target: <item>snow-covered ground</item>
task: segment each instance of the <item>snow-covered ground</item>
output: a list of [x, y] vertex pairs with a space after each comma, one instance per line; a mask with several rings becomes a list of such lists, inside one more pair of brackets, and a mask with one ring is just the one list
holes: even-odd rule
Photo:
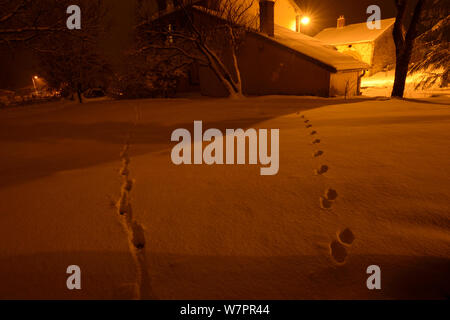
[[[395, 70], [391, 70], [384, 72], [379, 72], [373, 75], [361, 78], [361, 91], [364, 96], [371, 97], [375, 97], [379, 96], [386, 97], [390, 97], [391, 95], [395, 77]], [[422, 86], [418, 86], [426, 76], [423, 72], [418, 72], [407, 76], [404, 96], [407, 98], [443, 97], [450, 98], [450, 87], [440, 88], [440, 82], [438, 81], [435, 85], [425, 88]]]
[[[236, 100], [196, 98], [191, 99], [118, 101], [99, 101], [80, 106], [74, 103], [58, 103], [0, 111], [1, 166], [0, 199], [0, 298], [71, 298], [242, 299], [297, 299], [342, 298], [379, 299], [404, 298], [448, 298], [450, 294], [450, 148], [450, 108], [448, 99], [370, 101], [363, 99], [345, 100], [304, 97], [260, 97]], [[276, 176], [260, 176], [259, 165], [173, 165], [170, 158], [172, 131], [177, 128], [193, 130], [193, 120], [202, 120], [204, 128], [280, 128], [280, 170]], [[66, 267], [75, 264], [82, 269], [82, 291], [66, 289]], [[366, 268], [377, 264], [381, 269], [381, 290], [368, 290]], [[125, 216], [120, 216], [116, 205], [125, 193], [130, 205]], [[355, 237], [345, 246], [339, 233], [348, 228]], [[337, 194], [328, 193], [328, 202], [322, 200], [331, 187]], [[343, 264], [339, 262], [343, 252], [348, 254]]]

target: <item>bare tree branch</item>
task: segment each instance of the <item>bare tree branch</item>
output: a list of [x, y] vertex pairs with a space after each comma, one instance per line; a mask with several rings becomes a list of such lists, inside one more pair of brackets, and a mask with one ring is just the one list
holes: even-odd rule
[[[223, 0], [218, 0], [211, 7], [194, 5], [197, 1], [183, 1], [172, 15], [177, 15], [176, 19], [172, 23], [170, 16], [162, 16], [157, 14], [143, 15], [136, 27], [143, 41], [141, 49], [152, 48], [161, 52], [175, 50], [182, 56], [191, 61], [195, 60], [204, 65], [208, 65], [210, 69], [224, 86], [231, 96], [242, 96], [242, 81], [237, 56], [237, 50], [244, 35], [251, 26], [251, 21], [256, 18], [247, 12], [253, 7], [254, 0], [243, 1]], [[176, 28], [169, 27], [173, 23]], [[169, 53], [168, 57], [173, 58]]]

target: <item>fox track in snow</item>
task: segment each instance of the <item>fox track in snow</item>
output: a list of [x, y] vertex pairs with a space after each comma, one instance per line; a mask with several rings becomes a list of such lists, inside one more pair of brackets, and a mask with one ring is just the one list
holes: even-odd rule
[[132, 203], [130, 195], [135, 183], [130, 177], [130, 162], [131, 164], [130, 151], [134, 130], [140, 118], [139, 109], [135, 108], [135, 120], [124, 145], [120, 157], [122, 162], [122, 166], [119, 171], [122, 181], [120, 197], [116, 205], [119, 218], [128, 237], [128, 242], [131, 254], [133, 258], [136, 267], [137, 283], [136, 299], [149, 299], [154, 298], [151, 288], [151, 280], [148, 271], [148, 266], [145, 255], [146, 240], [144, 227], [133, 217]]
[[348, 251], [352, 244], [355, 239], [353, 232], [348, 228], [346, 228], [340, 232], [337, 232], [337, 239], [332, 241], [330, 244], [330, 254], [332, 258], [334, 263], [341, 265], [345, 264], [346, 260], [348, 256]]
[[[336, 233], [336, 239], [331, 241], [329, 245], [329, 251], [332, 261], [339, 266], [345, 264], [348, 254], [348, 248], [350, 248], [355, 238], [354, 233], [348, 228]], [[321, 209], [328, 210], [332, 208], [338, 196], [337, 191], [331, 188], [325, 190], [323, 195], [319, 197], [319, 202]], [[315, 174], [321, 176], [328, 172], [329, 168], [327, 165], [322, 164], [319, 168], [315, 170]], [[304, 116], [306, 115], [300, 115], [306, 125], [307, 129], [312, 127], [311, 121]], [[312, 157], [316, 158], [320, 157], [324, 154], [324, 150], [315, 150]], [[321, 143], [321, 139], [315, 138], [312, 142], [313, 146]], [[318, 134], [316, 130], [310, 132], [310, 136], [315, 136]]]

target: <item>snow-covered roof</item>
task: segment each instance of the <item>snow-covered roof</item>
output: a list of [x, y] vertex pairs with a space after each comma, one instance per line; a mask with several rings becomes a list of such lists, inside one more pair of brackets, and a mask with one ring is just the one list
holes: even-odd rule
[[323, 65], [325, 65], [336, 71], [362, 69], [368, 69], [369, 65], [348, 55], [338, 52], [334, 47], [314, 38], [277, 25], [275, 25], [275, 37], [270, 37], [266, 36], [266, 38], [272, 40], [301, 54], [319, 62]]
[[[349, 55], [338, 52], [336, 48], [324, 42], [309, 36], [291, 30], [275, 24], [274, 29], [274, 37], [270, 37], [255, 30], [250, 32], [261, 36], [271, 41], [273, 41], [287, 48], [303, 55], [323, 66], [328, 68], [333, 72], [347, 70], [353, 70], [370, 69], [369, 65]], [[216, 11], [194, 5], [193, 8], [200, 12], [220, 18]]]
[[318, 39], [330, 44], [335, 45], [356, 43], [371, 42], [375, 40], [380, 36], [390, 27], [395, 23], [395, 18], [386, 19], [380, 20], [381, 24], [381, 29], [369, 29], [366, 22], [362, 23], [348, 25], [341, 28], [327, 28], [318, 33], [314, 38]]

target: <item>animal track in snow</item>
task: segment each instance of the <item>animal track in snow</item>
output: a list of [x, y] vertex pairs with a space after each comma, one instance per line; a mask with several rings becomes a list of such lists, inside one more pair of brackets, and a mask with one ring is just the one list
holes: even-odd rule
[[322, 165], [320, 168], [315, 171], [317, 175], [321, 175], [327, 172], [329, 168], [328, 167], [327, 165]]
[[120, 172], [120, 174], [124, 176], [128, 176], [129, 175], [129, 171], [127, 167], [123, 167]]
[[352, 231], [348, 228], [346, 228], [338, 234], [338, 240], [343, 244], [349, 246], [352, 244], [355, 239], [355, 237]]
[[127, 193], [122, 191], [121, 196], [117, 204], [118, 211], [119, 215], [125, 215], [130, 213], [131, 212], [128, 200], [128, 196]]
[[320, 205], [322, 209], [330, 209], [332, 205], [332, 201], [329, 200], [324, 197], [321, 196], [320, 199]]
[[127, 179], [124, 185], [124, 189], [128, 191], [129, 192], [130, 192], [133, 186], [133, 182], [131, 180]]
[[334, 261], [339, 264], [344, 264], [348, 253], [346, 247], [350, 247], [355, 239], [353, 232], [348, 228], [346, 228], [337, 234], [337, 240], [333, 240], [330, 244], [330, 253]]
[[320, 199], [320, 205], [322, 209], [330, 209], [332, 206], [335, 199], [336, 201], [337, 196], [337, 192], [333, 189], [330, 188], [326, 190], [324, 196], [321, 196]]
[[132, 188], [132, 182], [129, 178], [129, 171], [128, 167], [130, 162], [130, 159], [128, 155], [129, 148], [128, 141], [120, 155], [122, 159], [123, 165], [120, 172], [123, 178], [123, 183], [121, 189], [121, 195], [117, 204], [118, 211], [120, 216], [127, 215], [127, 214], [131, 216], [131, 206], [129, 200], [129, 193]]
[[[341, 231], [336, 233], [337, 237], [337, 240], [332, 240], [329, 246], [331, 258], [336, 264], [341, 265], [345, 264], [346, 259], [348, 255], [348, 252], [346, 247], [350, 247], [354, 241], [355, 237], [353, 233], [349, 228], [345, 228], [345, 229]], [[335, 200], [337, 199], [338, 195], [337, 191], [331, 188], [325, 189], [324, 195], [320, 196], [319, 201], [321, 209], [331, 209]], [[327, 172], [328, 172], [329, 168], [327, 165], [321, 165], [320, 168], [315, 170], [316, 175], [322, 175]], [[316, 158], [322, 156], [325, 152], [321, 150], [313, 151], [313, 156]], [[304, 115], [300, 115], [304, 120], [306, 128], [311, 128], [312, 126], [309, 119], [305, 119]], [[318, 144], [322, 141], [317, 138], [312, 141], [312, 144]], [[311, 136], [317, 135], [317, 131], [313, 130], [310, 133]]]
[[131, 222], [132, 242], [133, 244], [136, 249], [143, 249], [145, 246], [145, 235], [143, 227], [136, 221]]
[[315, 156], [313, 157], [318, 157], [322, 155], [323, 155], [324, 152], [321, 150], [316, 151], [313, 155]]
[[325, 191], [325, 198], [331, 201], [337, 200], [336, 199], [338, 195], [336, 191], [336, 190], [330, 188]]
[[134, 123], [134, 128], [130, 131], [120, 155], [122, 162], [122, 166], [120, 170], [120, 174], [122, 181], [120, 197], [116, 205], [120, 218], [120, 220], [128, 237], [128, 242], [131, 254], [135, 263], [137, 277], [136, 281], [138, 289], [136, 293], [138, 298], [148, 299], [154, 296], [151, 286], [151, 279], [148, 270], [148, 266], [144, 250], [146, 245], [145, 232], [141, 224], [133, 218], [132, 206], [130, 194], [135, 182], [130, 177], [130, 163], [131, 159], [129, 155], [133, 133], [137, 125], [137, 122], [140, 118], [140, 114], [138, 109], [135, 109], [136, 119]]
[[348, 255], [347, 250], [341, 243], [336, 240], [333, 240], [330, 244], [330, 253], [332, 258], [336, 263], [340, 264], [344, 264], [346, 259]]

